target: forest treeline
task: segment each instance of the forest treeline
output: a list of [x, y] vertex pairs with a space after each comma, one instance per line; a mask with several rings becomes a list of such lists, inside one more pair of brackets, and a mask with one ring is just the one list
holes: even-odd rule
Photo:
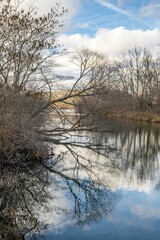
[[111, 78], [107, 79], [105, 85], [99, 88], [99, 91], [97, 91], [91, 96], [83, 98], [79, 103], [79, 111], [86, 112], [92, 109], [92, 111], [95, 114], [106, 115], [112, 113], [118, 114], [141, 113], [149, 113], [160, 114], [160, 56], [158, 52], [154, 53], [145, 48], [135, 47], [135, 48], [124, 51], [119, 59], [111, 63], [113, 73]]

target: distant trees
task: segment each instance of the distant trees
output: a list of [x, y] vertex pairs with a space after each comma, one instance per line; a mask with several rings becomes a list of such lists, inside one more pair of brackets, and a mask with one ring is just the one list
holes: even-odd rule
[[126, 51], [122, 54], [122, 58], [116, 62], [117, 66], [119, 86], [119, 89], [125, 93], [126, 93], [133, 97], [129, 99], [133, 102], [131, 102], [133, 109], [138, 110], [152, 110], [154, 105], [156, 105], [159, 100], [160, 86], [160, 60], [158, 56], [154, 56], [150, 51], [144, 48], [136, 48]]
[[[107, 81], [104, 87], [103, 84], [103, 88], [99, 90], [97, 101], [96, 112], [103, 114], [101, 115], [111, 112], [130, 112], [147, 111], [156, 113], [160, 113], [160, 58], [158, 54], [150, 52], [148, 49], [135, 47], [135, 48], [124, 51], [119, 59], [112, 63], [112, 69], [114, 69], [112, 76], [109, 80], [109, 85]], [[81, 101], [81, 106], [83, 101], [85, 106], [90, 106], [92, 102], [96, 102], [95, 98], [88, 97], [90, 98]]]
[[[79, 51], [78, 51], [74, 58], [74, 63], [78, 66], [79, 70], [80, 68], [79, 77], [75, 84], [75, 88], [79, 90], [82, 94], [84, 98], [77, 98], [77, 105], [75, 106], [79, 113], [83, 112], [84, 114], [84, 109], [87, 114], [88, 114], [92, 111], [96, 110], [97, 103], [99, 102], [99, 98], [103, 95], [104, 89], [111, 89], [113, 82], [114, 71], [115, 69], [113, 64], [111, 64], [107, 57], [104, 56], [88, 49], [83, 49]], [[106, 90], [105, 93], [106, 95]]]

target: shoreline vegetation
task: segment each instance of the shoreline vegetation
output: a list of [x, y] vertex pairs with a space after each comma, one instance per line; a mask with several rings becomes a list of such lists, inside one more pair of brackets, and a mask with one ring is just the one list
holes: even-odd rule
[[[154, 123], [160, 123], [160, 114], [151, 112], [152, 111], [134, 111], [136, 112], [130, 111], [111, 111], [107, 111], [103, 110], [102, 112], [101, 108], [99, 112], [98, 110], [98, 115], [99, 113], [101, 117], [102, 116], [108, 118], [119, 118], [132, 120], [137, 121], [142, 121]], [[73, 103], [73, 105], [71, 104], [69, 105], [62, 102], [57, 105], [62, 109], [70, 110], [74, 110], [76, 105], [75, 102], [77, 102], [77, 107], [79, 103], [79, 101], [73, 98], [74, 99], [70, 99], [70, 103]], [[60, 97], [58, 98], [65, 96], [65, 95], [67, 91], [65, 90], [60, 90], [56, 92], [56, 97]]]
[[156, 114], [148, 112], [112, 112], [108, 113], [105, 113], [104, 116], [106, 117], [119, 118], [127, 120], [127, 119], [130, 120], [138, 121], [154, 123], [160, 123], [160, 114]]
[[[149, 111], [134, 111], [136, 112], [130, 111], [121, 110], [113, 111], [108, 111], [104, 109], [102, 111], [101, 107], [98, 112], [99, 105], [94, 107], [98, 109], [97, 110], [98, 114], [104, 118], [119, 118], [132, 120], [137, 121], [142, 121], [156, 123], [160, 123], [160, 114]], [[63, 103], [63, 102], [58, 104], [58, 105], [61, 109], [72, 110], [76, 109], [75, 105], [76, 106], [80, 107], [79, 106], [81, 99], [77, 99], [74, 98], [70, 99], [70, 105]], [[67, 92], [67, 90], [60, 90], [55, 92], [55, 94], [58, 99], [58, 97], [60, 98], [64, 97]]]

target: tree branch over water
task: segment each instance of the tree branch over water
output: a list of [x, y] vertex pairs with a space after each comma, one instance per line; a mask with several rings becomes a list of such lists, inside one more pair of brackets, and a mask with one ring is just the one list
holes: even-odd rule
[[[60, 77], [54, 72], [58, 65], [56, 61], [57, 57], [63, 55], [60, 51], [60, 47], [56, 39], [57, 33], [63, 25], [63, 17], [67, 10], [57, 4], [47, 15], [39, 16], [36, 13], [34, 7], [28, 9], [22, 9], [20, 5], [14, 5], [12, 1], [8, 0], [2, 0], [0, 8], [0, 166], [1, 170], [0, 181], [0, 188], [1, 192], [0, 203], [0, 225], [2, 226], [0, 230], [0, 237], [8, 240], [23, 239], [26, 234], [39, 226], [37, 218], [36, 207], [44, 203], [48, 195], [47, 187], [52, 173], [62, 179], [65, 183], [75, 202], [75, 215], [79, 216], [83, 211], [83, 221], [91, 220], [96, 218], [95, 209], [98, 209], [97, 204], [101, 202], [107, 213], [112, 210], [112, 193], [101, 188], [100, 182], [93, 171], [90, 160], [85, 161], [80, 154], [75, 151], [71, 142], [71, 146], [63, 141], [68, 138], [70, 132], [91, 128], [91, 122], [82, 124], [82, 120], [90, 113], [84, 114], [75, 110], [78, 100], [82, 97], [98, 94], [95, 92], [107, 81], [113, 76], [113, 70], [106, 58], [94, 52], [87, 50], [79, 50], [74, 58], [75, 62], [79, 68], [79, 76], [70, 87], [65, 91], [61, 91], [59, 96], [53, 87], [53, 84], [58, 84]], [[49, 159], [50, 148], [53, 146], [64, 146], [71, 152], [73, 166], [66, 166], [66, 163], [57, 157]], [[63, 104], [74, 107], [74, 114], [69, 114], [60, 104]], [[75, 187], [78, 187], [84, 199], [77, 195]], [[86, 180], [81, 176], [80, 171], [85, 172]], [[105, 207], [106, 199], [110, 204], [110, 208]], [[99, 217], [102, 213], [102, 209], [99, 208]], [[58, 181], [53, 184], [58, 187]]]
[[[74, 57], [73, 61], [79, 69], [79, 77], [73, 81], [68, 90], [56, 92], [52, 84], [58, 84], [59, 78], [55, 73], [57, 65], [57, 57], [64, 55], [60, 51], [60, 47], [56, 39], [57, 33], [64, 23], [63, 18], [67, 11], [58, 4], [46, 15], [38, 16], [34, 7], [28, 9], [24, 9], [20, 5], [14, 5], [12, 1], [3, 0], [0, 10], [1, 14], [0, 23], [1, 27], [0, 32], [0, 107], [1, 115], [0, 119], [1, 137], [1, 149], [5, 151], [5, 154], [11, 154], [18, 149], [27, 148], [31, 149], [41, 155], [46, 154], [47, 148], [47, 142], [57, 144], [61, 139], [56, 137], [64, 134], [82, 127], [82, 120], [90, 113], [82, 114], [79, 112], [71, 116], [63, 109], [62, 105], [70, 109], [78, 108], [77, 103], [82, 97], [94, 95], [108, 81], [113, 77], [113, 68], [107, 59], [101, 55], [86, 49], [77, 51]], [[61, 124], [61, 130], [57, 130], [59, 126], [59, 121]], [[68, 82], [68, 78], [64, 76], [64, 78]], [[83, 126], [86, 129], [89, 124]], [[52, 136], [47, 134], [49, 130]]]

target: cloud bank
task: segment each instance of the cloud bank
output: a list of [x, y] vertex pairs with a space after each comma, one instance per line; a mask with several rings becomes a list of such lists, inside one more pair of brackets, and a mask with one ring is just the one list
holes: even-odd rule
[[86, 34], [85, 35], [79, 34], [80, 33], [70, 35], [62, 34], [58, 37], [58, 41], [70, 50], [72, 50], [78, 48], [89, 48], [89, 49], [97, 51], [110, 57], [117, 57], [123, 50], [132, 48], [136, 46], [146, 47], [152, 51], [155, 51], [160, 50], [160, 29], [156, 28], [151, 30], [141, 30], [143, 29], [130, 30], [123, 27], [116, 27], [118, 28], [111, 29], [107, 29], [105, 28], [98, 30], [94, 36], [90, 36]]

